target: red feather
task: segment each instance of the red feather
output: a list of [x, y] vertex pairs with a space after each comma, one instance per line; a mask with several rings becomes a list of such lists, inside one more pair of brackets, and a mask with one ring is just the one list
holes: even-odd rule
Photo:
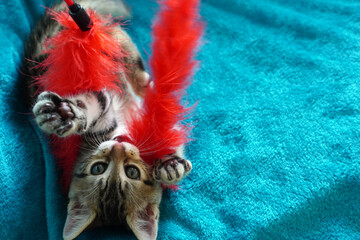
[[62, 96], [77, 94], [86, 91], [99, 91], [105, 88], [119, 90], [119, 78], [117, 75], [119, 71], [125, 69], [122, 64], [118, 59], [124, 58], [127, 54], [111, 34], [114, 26], [111, 22], [111, 18], [102, 18], [90, 9], [88, 12], [93, 22], [92, 28], [88, 31], [81, 31], [66, 11], [55, 12], [49, 8], [48, 13], [65, 28], [54, 36], [46, 41], [44, 45], [45, 50], [41, 53], [49, 56], [41, 63], [37, 67], [47, 70], [42, 76], [38, 77], [37, 82], [44, 90], [55, 92]]
[[82, 140], [80, 135], [74, 135], [64, 138], [60, 138], [55, 135], [52, 135], [50, 145], [51, 151], [54, 156], [56, 160], [57, 165], [61, 168], [61, 174], [60, 183], [62, 187], [64, 192], [68, 192], [72, 176], [73, 168], [80, 150], [81, 140]]
[[141, 156], [149, 165], [153, 165], [155, 161], [165, 155], [173, 153], [177, 147], [189, 141], [188, 136], [189, 127], [180, 124], [189, 110], [181, 105], [181, 101], [192, 76], [197, 62], [194, 58], [195, 51], [198, 45], [203, 32], [203, 26], [198, 13], [199, 0], [188, 0], [184, 1], [172, 0], [161, 1], [161, 8], [153, 27], [153, 39], [152, 48], [153, 52], [150, 62], [154, 84], [154, 88], [148, 88], [145, 97], [143, 107], [140, 111], [140, 115], [132, 115], [133, 119], [129, 123], [130, 137], [132, 141], [139, 149]]

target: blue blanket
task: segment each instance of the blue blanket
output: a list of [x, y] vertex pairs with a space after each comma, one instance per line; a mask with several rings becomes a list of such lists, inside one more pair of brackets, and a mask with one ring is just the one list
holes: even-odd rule
[[[206, 34], [198, 58], [202, 63], [188, 92], [188, 102], [199, 102], [196, 113], [191, 120], [197, 124], [192, 134], [195, 140], [187, 146], [187, 156], [193, 163], [193, 173], [182, 183], [180, 192], [165, 192], [161, 207], [158, 239], [360, 239], [360, 8], [358, 0], [295, 0], [202, 0], [201, 13], [207, 25]], [[6, 1], [0, 2], [0, 46], [1, 50], [0, 89], [1, 102], [0, 107], [0, 239], [60, 239], [65, 218], [66, 202], [59, 189], [56, 167], [46, 145], [44, 136], [33, 123], [27, 109], [19, 103], [18, 79], [24, 43], [34, 22], [42, 14], [41, 4], [48, 5], [49, 1], [36, 0], [26, 1], [18, 0]], [[134, 18], [126, 28], [146, 57], [151, 40], [149, 27], [158, 6], [153, 0], [129, 0]], [[91, 229], [80, 235], [79, 239], [134, 239], [130, 232], [114, 228]]]

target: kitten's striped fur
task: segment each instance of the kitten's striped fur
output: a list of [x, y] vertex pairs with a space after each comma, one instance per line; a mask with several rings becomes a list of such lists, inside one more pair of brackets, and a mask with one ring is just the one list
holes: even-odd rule
[[[145, 71], [141, 57], [137, 49], [128, 36], [123, 30], [117, 27], [113, 31], [114, 36], [131, 55], [124, 60], [130, 65], [129, 73], [125, 79], [129, 84], [126, 93], [121, 94], [104, 90], [100, 92], [92, 92], [71, 96], [60, 96], [51, 92], [44, 92], [39, 95], [33, 105], [33, 111], [38, 126], [45, 132], [63, 137], [75, 134], [81, 135], [83, 140], [80, 153], [75, 166], [69, 193], [68, 215], [65, 225], [63, 235], [64, 239], [73, 239], [89, 226], [112, 225], [123, 224], [129, 226], [138, 239], [156, 239], [159, 214], [159, 205], [162, 193], [161, 183], [167, 185], [179, 182], [192, 168], [190, 161], [184, 159], [182, 148], [177, 149], [176, 154], [164, 157], [156, 162], [155, 166], [149, 166], [142, 160], [136, 147], [127, 142], [120, 143], [114, 140], [118, 136], [126, 134], [127, 130], [125, 119], [129, 111], [135, 111], [134, 107], [137, 103], [135, 94], [143, 98], [146, 89], [149, 85], [149, 76]], [[49, 15], [45, 15], [34, 28], [25, 49], [25, 58], [38, 62], [45, 59], [46, 55], [40, 55], [41, 45], [46, 37], [51, 37], [60, 30], [58, 23], [50, 19]], [[119, 4], [118, 12], [125, 12], [122, 2], [114, 1], [96, 1], [78, 1], [86, 8], [90, 2], [95, 10], [109, 14], [114, 8], [114, 4]], [[24, 70], [29, 79], [42, 73], [32, 68], [35, 63], [26, 61]], [[123, 80], [124, 76], [119, 74], [119, 84]], [[61, 9], [61, 5], [54, 8]]]

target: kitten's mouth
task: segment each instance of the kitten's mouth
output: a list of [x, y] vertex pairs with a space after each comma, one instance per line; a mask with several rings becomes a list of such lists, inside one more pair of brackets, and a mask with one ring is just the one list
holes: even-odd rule
[[118, 136], [117, 136], [113, 139], [116, 141], [120, 143], [122, 142], [126, 142], [134, 145], [134, 144], [130, 137], [126, 135], [120, 135]]

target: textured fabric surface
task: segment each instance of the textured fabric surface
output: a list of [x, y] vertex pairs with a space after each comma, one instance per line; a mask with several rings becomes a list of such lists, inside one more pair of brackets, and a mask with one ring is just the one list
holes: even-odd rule
[[[187, 156], [193, 163], [193, 173], [182, 183], [180, 192], [165, 191], [161, 207], [158, 239], [360, 239], [360, 167], [359, 163], [360, 113], [360, 3], [355, 0], [293, 0], [202, 0], [201, 13], [207, 24], [206, 34], [198, 58], [203, 62], [188, 93], [188, 102], [200, 101], [192, 120], [197, 123], [192, 135], [195, 141], [187, 146]], [[0, 2], [0, 46], [1, 50], [0, 85], [1, 104], [0, 133], [0, 239], [60, 239], [65, 218], [66, 202], [58, 187], [56, 167], [46, 146], [44, 137], [31, 122], [26, 110], [17, 100], [18, 71], [21, 61], [23, 44], [35, 20], [43, 12], [39, 4], [48, 4], [38, 0], [25, 1], [13, 0], [11, 6], [4, 0]], [[150, 27], [157, 5], [153, 0], [130, 0], [133, 17], [127, 28], [147, 60], [150, 41]], [[131, 239], [133, 234], [115, 228], [92, 229], [80, 235], [79, 239]]]

